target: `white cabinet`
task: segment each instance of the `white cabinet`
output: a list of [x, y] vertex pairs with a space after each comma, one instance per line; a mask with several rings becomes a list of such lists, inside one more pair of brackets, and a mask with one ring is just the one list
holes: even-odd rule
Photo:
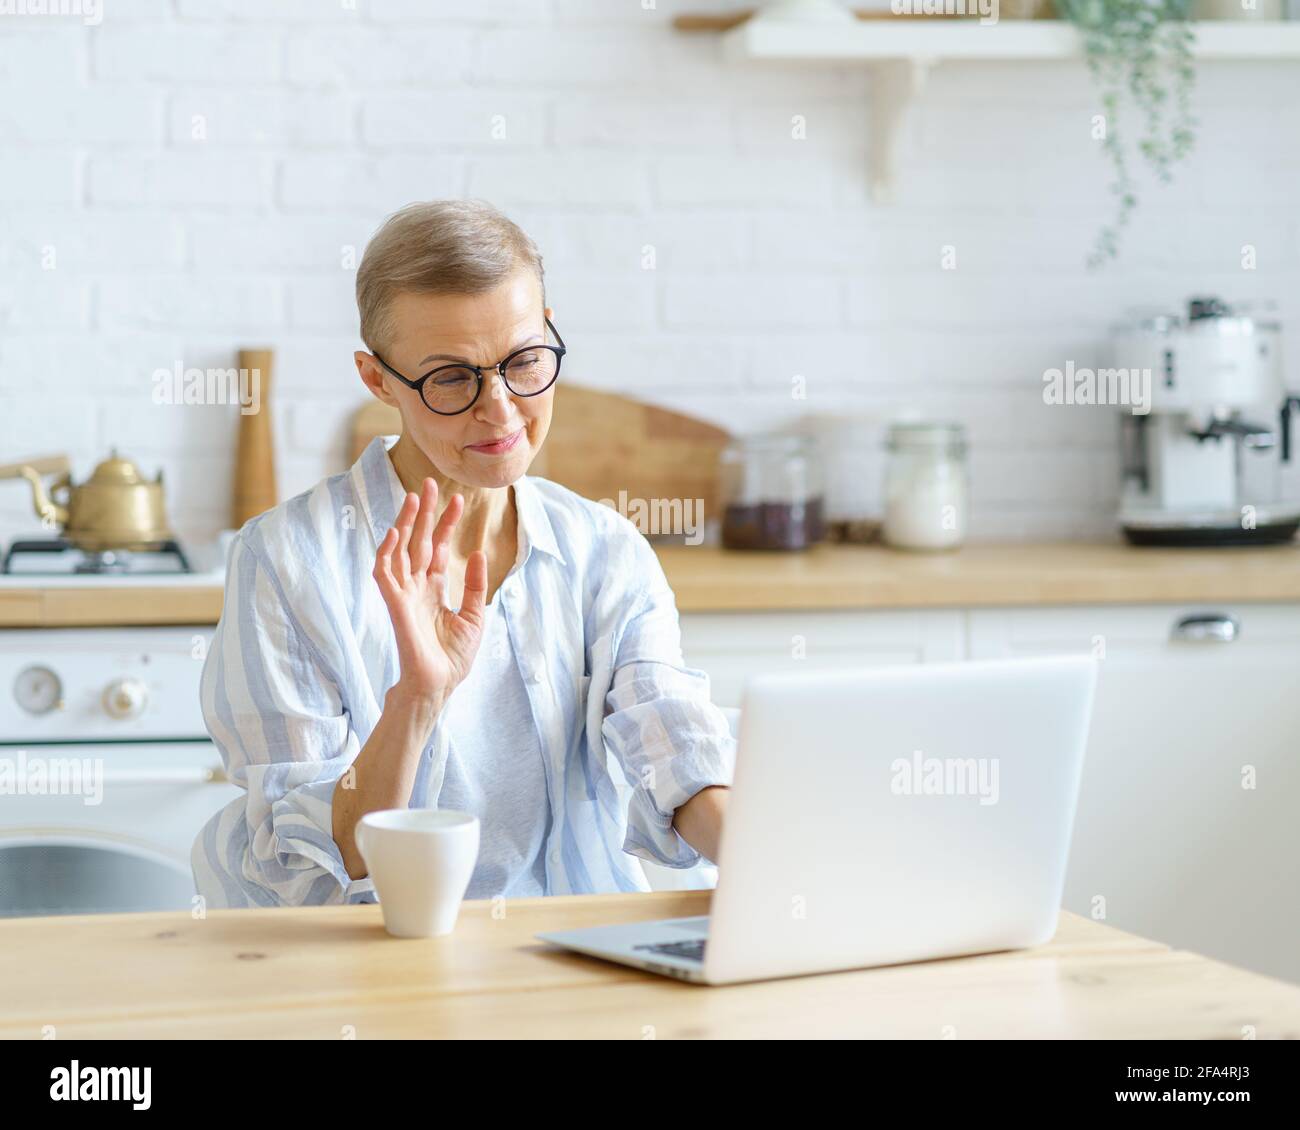
[[[1151, 606], [977, 610], [969, 613], [970, 657], [989, 658], [1087, 651], [1102, 660], [1064, 901], [1066, 908], [1087, 915], [1101, 908], [1112, 925], [1268, 974], [1300, 982], [1300, 606], [1249, 604], [1236, 606]], [[1186, 617], [1211, 614], [1231, 617], [1240, 627], [1234, 640], [1179, 641], [1177, 627]]]
[[954, 610], [883, 611], [828, 611], [757, 613], [683, 613], [680, 618], [685, 662], [709, 673], [714, 701], [725, 707], [739, 707], [745, 679], [763, 672], [806, 670], [819, 667], [872, 666], [962, 659], [964, 651], [962, 613]]

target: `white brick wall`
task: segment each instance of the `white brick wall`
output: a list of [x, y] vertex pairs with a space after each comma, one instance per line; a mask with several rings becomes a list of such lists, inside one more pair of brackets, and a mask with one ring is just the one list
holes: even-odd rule
[[[870, 78], [857, 67], [724, 64], [715, 37], [672, 32], [675, 12], [744, 4], [602, 0], [104, 0], [104, 22], [0, 16], [0, 461], [67, 449], [84, 475], [112, 444], [167, 475], [174, 521], [187, 534], [207, 536], [226, 521], [236, 420], [232, 407], [174, 408], [150, 403], [155, 368], [229, 366], [239, 345], [276, 347], [274, 402], [282, 496], [341, 466], [349, 415], [363, 400], [350, 355], [356, 343], [350, 260], [385, 214], [412, 199], [472, 194], [495, 200], [535, 235], [548, 261], [548, 291], [570, 349], [569, 377], [697, 412], [738, 431], [789, 424], [794, 414], [887, 416], [904, 408], [966, 421], [971, 438], [979, 537], [1090, 537], [1110, 530], [1117, 468], [1113, 418], [1103, 411], [1045, 409], [1038, 394], [1044, 368], [1094, 358], [1109, 321], [1132, 303], [1175, 304], [1193, 290], [1278, 299], [1288, 323], [1300, 327], [1300, 66], [1271, 64], [1201, 66], [1198, 149], [1169, 188], [1147, 186], [1120, 265], [1094, 277], [1081, 264], [1108, 206], [1106, 171], [1087, 132], [1096, 105], [1082, 65], [947, 65], [936, 70], [903, 138], [899, 203], [886, 210], [867, 200]], [[0, 538], [35, 529], [21, 484], [0, 484]], [[858, 457], [872, 496], [883, 461], [875, 444]], [[1242, 244], [1258, 248], [1258, 271], [1240, 270]], [[956, 248], [957, 270], [939, 269], [944, 245]], [[790, 399], [793, 375], [806, 378], [807, 400]], [[807, 139], [791, 140], [792, 116], [806, 119]]]

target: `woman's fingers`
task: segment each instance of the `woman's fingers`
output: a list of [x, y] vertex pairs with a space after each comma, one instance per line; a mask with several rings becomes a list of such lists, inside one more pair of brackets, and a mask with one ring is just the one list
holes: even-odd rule
[[434, 525], [438, 492], [435, 481], [431, 477], [424, 480], [420, 495], [418, 511], [412, 530], [409, 549], [410, 570], [412, 576], [418, 576], [427, 571], [432, 555], [432, 532]]
[[397, 530], [391, 527], [386, 533], [377, 550], [375, 566], [372, 572], [388, 611], [390, 620], [399, 640], [409, 637], [412, 630], [412, 619], [408, 602], [402, 588], [393, 577], [391, 566], [398, 538]]
[[409, 576], [410, 566], [408, 548], [419, 505], [419, 496], [408, 491], [394, 525], [397, 535], [397, 540], [391, 556], [391, 572], [398, 585], [404, 586]]
[[387, 603], [391, 594], [395, 589], [395, 583], [391, 571], [391, 556], [393, 548], [396, 543], [396, 531], [391, 528], [386, 533], [379, 546], [377, 551], [373, 575], [380, 588], [381, 594]]
[[427, 569], [428, 574], [442, 573], [446, 571], [449, 556], [451, 535], [462, 513], [464, 504], [463, 496], [458, 493], [451, 497], [432, 534], [431, 557]]
[[475, 550], [467, 559], [463, 594], [459, 616], [477, 628], [481, 627], [487, 587], [487, 561], [485, 553], [481, 550]]

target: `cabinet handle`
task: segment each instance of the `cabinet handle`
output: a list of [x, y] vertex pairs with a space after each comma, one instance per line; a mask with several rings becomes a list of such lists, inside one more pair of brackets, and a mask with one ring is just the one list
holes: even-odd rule
[[1188, 615], [1177, 621], [1172, 630], [1170, 638], [1176, 641], [1229, 643], [1236, 639], [1240, 632], [1240, 624], [1235, 616], [1217, 613]]
[[191, 767], [178, 767], [163, 769], [104, 769], [100, 780], [107, 786], [150, 786], [167, 785], [222, 784], [230, 783], [224, 767], [218, 766], [209, 768]]

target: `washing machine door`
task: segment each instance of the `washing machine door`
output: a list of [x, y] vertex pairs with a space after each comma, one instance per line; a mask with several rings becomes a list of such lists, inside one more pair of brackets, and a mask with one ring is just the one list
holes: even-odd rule
[[225, 782], [216, 748], [206, 741], [50, 745], [23, 752], [0, 746], [0, 761], [8, 758], [16, 786], [0, 803], [0, 917], [83, 914], [191, 909], [195, 893], [189, 860], [192, 843], [208, 819], [242, 791]]
[[195, 891], [190, 870], [171, 859], [140, 847], [89, 834], [62, 834], [54, 832], [37, 836], [0, 836], [0, 917], [63, 915], [191, 909]]

